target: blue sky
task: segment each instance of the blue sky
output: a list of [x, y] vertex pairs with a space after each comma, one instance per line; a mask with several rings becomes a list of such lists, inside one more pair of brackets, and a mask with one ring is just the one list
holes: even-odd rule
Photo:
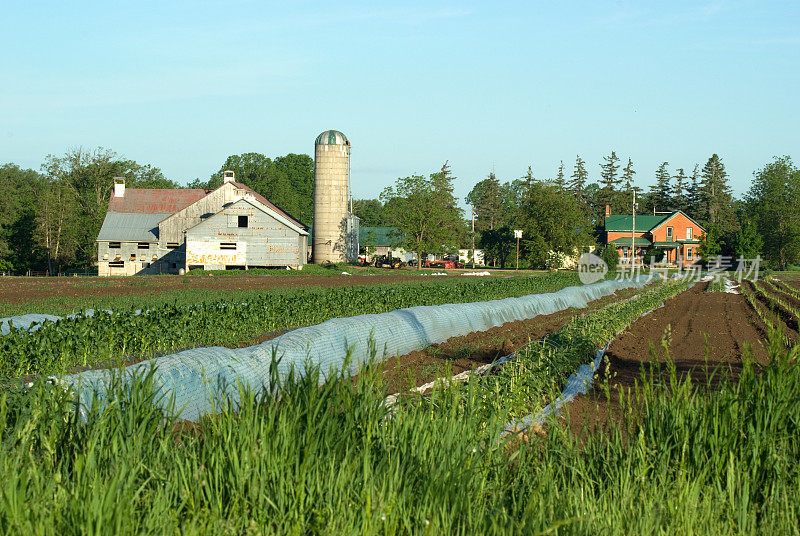
[[141, 163], [151, 163], [180, 183], [216, 172], [229, 154], [260, 152], [273, 157], [291, 152], [312, 154], [316, 134], [331, 127], [343, 131], [352, 141], [352, 181], [355, 198], [376, 196], [399, 176], [436, 171], [446, 159], [457, 177], [456, 192], [461, 198], [493, 168], [501, 180], [517, 179], [530, 164], [539, 178], [553, 177], [561, 159], [570, 170], [578, 153], [587, 162], [592, 178], [597, 180], [601, 158], [614, 149], [622, 159], [633, 158], [639, 185], [651, 184], [657, 164], [668, 160], [671, 169], [702, 164], [714, 151], [723, 157], [737, 195], [746, 190], [753, 172], [776, 155], [789, 154], [800, 160], [798, 127], [800, 86], [800, 3], [794, 2], [319, 2], [4, 2], [0, 48], [0, 160], [38, 169], [46, 153], [63, 154], [69, 147], [106, 147]]

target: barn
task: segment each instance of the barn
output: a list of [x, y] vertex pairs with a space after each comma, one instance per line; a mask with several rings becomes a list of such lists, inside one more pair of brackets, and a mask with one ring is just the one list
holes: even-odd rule
[[99, 276], [176, 273], [195, 268], [224, 269], [264, 267], [288, 267], [299, 269], [307, 262], [309, 228], [245, 185], [235, 181], [233, 172], [226, 171], [223, 184], [214, 190], [192, 189], [126, 189], [124, 179], [116, 179], [106, 216], [97, 239]]

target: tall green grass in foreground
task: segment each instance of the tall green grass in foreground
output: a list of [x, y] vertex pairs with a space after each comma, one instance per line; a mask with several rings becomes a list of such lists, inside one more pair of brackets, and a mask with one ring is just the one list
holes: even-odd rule
[[85, 423], [76, 417], [66, 394], [40, 383], [30, 390], [2, 397], [0, 410], [0, 529], [7, 534], [650, 534], [797, 534], [800, 520], [800, 418], [800, 372], [797, 349], [786, 350], [780, 337], [771, 337], [770, 364], [758, 372], [747, 355], [739, 379], [706, 391], [705, 383], [679, 382], [674, 376], [663, 385], [657, 383], [658, 374], [643, 374], [641, 388], [626, 399], [626, 422], [579, 438], [553, 422], [545, 438], [532, 434], [530, 443], [498, 437], [509, 415], [499, 405], [488, 415], [477, 380], [435, 391], [430, 398], [406, 396], [389, 416], [379, 378], [364, 372], [356, 382], [334, 378], [319, 388], [316, 374], [285, 384], [279, 398], [245, 396], [238, 412], [226, 407], [194, 428], [174, 434], [174, 422], [153, 407], [153, 388], [146, 376], [131, 389], [118, 389], [115, 403], [89, 412]]

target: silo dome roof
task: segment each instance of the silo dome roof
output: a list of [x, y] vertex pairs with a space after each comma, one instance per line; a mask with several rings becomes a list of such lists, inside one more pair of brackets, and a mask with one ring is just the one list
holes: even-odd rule
[[315, 145], [349, 145], [349, 142], [346, 136], [342, 133], [336, 130], [328, 130], [323, 132], [316, 138]]

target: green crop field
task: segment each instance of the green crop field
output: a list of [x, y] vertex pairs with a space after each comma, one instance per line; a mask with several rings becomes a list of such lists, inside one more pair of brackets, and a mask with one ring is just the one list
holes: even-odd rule
[[[475, 377], [466, 383], [445, 385], [428, 396], [404, 396], [391, 411], [386, 407], [381, 377], [363, 369], [355, 382], [335, 376], [319, 387], [319, 371], [284, 384], [281, 390], [258, 398], [244, 389], [240, 408], [224, 407], [194, 425], [183, 424], [156, 408], [151, 377], [141, 377], [129, 387], [117, 386], [106, 405], [94, 405], [81, 420], [69, 395], [40, 380], [29, 390], [6, 391], [0, 401], [0, 528], [7, 534], [588, 534], [796, 534], [800, 511], [800, 421], [800, 372], [797, 347], [788, 351], [781, 336], [770, 337], [770, 364], [758, 371], [746, 352], [743, 369], [735, 383], [722, 378], [715, 388], [671, 375], [665, 382], [643, 370], [639, 387], [624, 400], [622, 420], [580, 434], [551, 420], [545, 434], [531, 434], [525, 439], [501, 435], [506, 423], [522, 412], [539, 407], [548, 395], [546, 376], [571, 369], [560, 359], [582, 361], [599, 342], [683, 287], [679, 283], [652, 288], [636, 299], [608, 306], [595, 315], [575, 321], [553, 336], [558, 359], [534, 345], [522, 359], [527, 368], [516, 370], [517, 383]], [[536, 377], [540, 388], [529, 389], [527, 379]]]
[[[539, 277], [441, 279], [365, 286], [277, 289], [268, 292], [251, 290], [228, 292], [222, 300], [218, 291], [195, 291], [170, 300], [155, 293], [142, 303], [140, 297], [121, 297], [112, 312], [100, 312], [91, 317], [81, 315], [53, 323], [46, 323], [34, 332], [15, 331], [0, 338], [0, 375], [10, 377], [26, 374], [53, 374], [65, 372], [75, 366], [113, 365], [194, 347], [218, 345], [237, 346], [269, 333], [318, 323], [332, 318], [389, 311], [410, 306], [479, 301], [553, 291], [579, 283], [576, 273], [562, 272]], [[137, 308], [147, 309], [137, 314]]]

